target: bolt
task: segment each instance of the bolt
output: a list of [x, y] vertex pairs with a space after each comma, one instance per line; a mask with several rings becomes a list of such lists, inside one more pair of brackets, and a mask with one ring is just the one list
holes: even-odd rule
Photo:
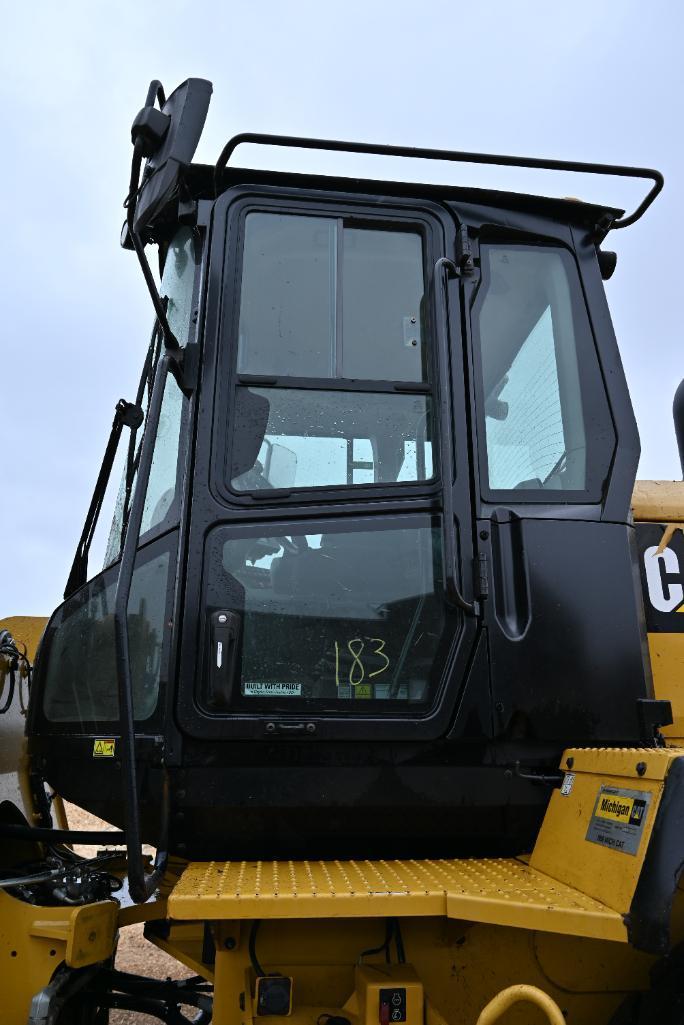
[[410, 323], [412, 324], [416, 324], [417, 320], [418, 319], [414, 316], [413, 315], [410, 319]]
[[270, 733], [274, 733], [276, 728], [275, 723], [271, 722], [270, 722], [266, 724], [266, 732]]
[[571, 756], [566, 759], [566, 765], [568, 769], [572, 769], [574, 764], [574, 758]]
[[225, 937], [223, 946], [224, 944], [225, 949], [229, 950], [233, 950], [236, 946], [236, 940], [232, 937]]
[[644, 762], [639, 762], [636, 766], [636, 772], [640, 777], [644, 775], [647, 769], [647, 764]]
[[94, 930], [89, 933], [88, 938], [88, 942], [92, 944], [93, 943], [94, 943], [97, 938], [97, 932]]
[[481, 530], [479, 536], [482, 541], [485, 541], [489, 539], [489, 532], [486, 530]]
[[316, 732], [316, 725], [311, 722], [306, 724], [306, 728], [307, 732], [312, 733]]
[[225, 614], [221, 614], [218, 618], [220, 623], [224, 623], [227, 621], [227, 617]]
[[495, 708], [497, 712], [503, 712], [504, 710], [504, 703], [500, 701], [499, 701], [495, 703]]

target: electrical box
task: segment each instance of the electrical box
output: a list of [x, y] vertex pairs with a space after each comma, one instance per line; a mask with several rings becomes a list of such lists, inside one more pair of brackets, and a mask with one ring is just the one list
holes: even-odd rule
[[291, 977], [275, 975], [256, 977], [255, 1006], [256, 1014], [262, 1016], [286, 1016], [292, 1013], [292, 999], [293, 981]]
[[398, 965], [379, 965], [361, 965], [356, 967], [356, 992], [359, 1010], [358, 1019], [361, 1025], [423, 1025], [424, 1017], [424, 993], [422, 984], [411, 965], [406, 964]]

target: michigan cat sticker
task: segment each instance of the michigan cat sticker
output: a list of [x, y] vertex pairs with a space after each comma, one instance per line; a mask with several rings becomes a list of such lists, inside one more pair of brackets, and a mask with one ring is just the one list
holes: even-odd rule
[[636, 856], [643, 832], [651, 797], [650, 792], [627, 790], [602, 785], [599, 792], [585, 840]]

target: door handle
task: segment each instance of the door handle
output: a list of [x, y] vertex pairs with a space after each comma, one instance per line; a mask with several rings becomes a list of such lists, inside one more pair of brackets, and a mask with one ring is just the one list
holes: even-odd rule
[[240, 632], [241, 620], [239, 615], [230, 610], [217, 610], [210, 615], [208, 685], [207, 697], [209, 706], [213, 709], [228, 709], [231, 703]]

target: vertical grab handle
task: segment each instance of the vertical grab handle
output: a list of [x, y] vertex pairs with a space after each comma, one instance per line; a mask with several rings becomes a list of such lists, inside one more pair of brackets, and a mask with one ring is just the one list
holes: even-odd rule
[[449, 374], [450, 361], [448, 307], [445, 280], [447, 276], [460, 277], [461, 272], [452, 260], [442, 257], [436, 261], [433, 271], [433, 283], [436, 333], [441, 376], [439, 384], [439, 424], [443, 514], [442, 523], [445, 595], [448, 603], [472, 616], [479, 616], [480, 610], [478, 602], [468, 602], [461, 593], [456, 571], [456, 552], [454, 536], [454, 510], [452, 486], [452, 422]]
[[209, 634], [208, 703], [214, 709], [227, 709], [231, 703], [234, 677], [241, 622], [238, 614], [228, 610], [218, 610], [210, 615]]
[[147, 419], [141, 445], [138, 475], [122, 549], [114, 602], [115, 659], [119, 706], [119, 726], [129, 893], [135, 903], [146, 903], [166, 873], [168, 858], [169, 792], [168, 779], [165, 774], [162, 793], [159, 840], [152, 873], [146, 874], [141, 835], [136, 757], [136, 732], [128, 622], [128, 607], [142, 519], [170, 357], [165, 353], [160, 358], [155, 372]]

